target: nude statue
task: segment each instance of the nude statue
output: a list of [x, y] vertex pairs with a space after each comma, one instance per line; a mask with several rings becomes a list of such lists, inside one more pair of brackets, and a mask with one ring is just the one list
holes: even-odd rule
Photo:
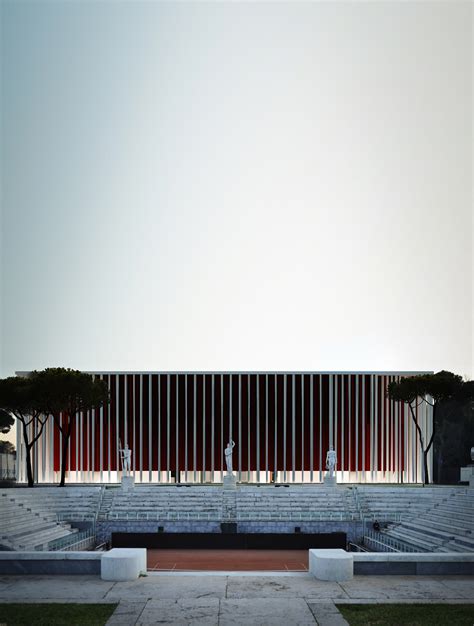
[[335, 450], [334, 450], [332, 444], [327, 452], [326, 461], [326, 469], [328, 470], [330, 478], [331, 477], [333, 477], [335, 470], [337, 462], [337, 458]]
[[232, 440], [230, 440], [226, 447], [224, 452], [225, 454], [225, 458], [227, 469], [227, 475], [232, 475], [233, 471], [232, 464], [232, 453], [233, 449], [235, 446], [235, 442]]
[[120, 450], [120, 457], [122, 461], [122, 469], [124, 475], [130, 475], [131, 463], [131, 458], [132, 452], [129, 448], [127, 442], [124, 448]]

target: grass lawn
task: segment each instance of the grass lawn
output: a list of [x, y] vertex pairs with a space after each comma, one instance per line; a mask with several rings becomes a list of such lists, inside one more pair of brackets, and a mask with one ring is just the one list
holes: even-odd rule
[[49, 604], [0, 604], [0, 623], [9, 626], [104, 626], [118, 604], [78, 604], [70, 603], [64, 604], [53, 603]]
[[474, 604], [352, 604], [337, 604], [338, 609], [351, 626], [474, 626]]

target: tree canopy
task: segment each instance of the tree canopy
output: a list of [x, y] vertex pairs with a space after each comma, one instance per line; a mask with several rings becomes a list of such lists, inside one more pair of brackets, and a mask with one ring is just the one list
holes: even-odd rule
[[15, 376], [0, 380], [0, 406], [4, 411], [13, 416], [20, 422], [25, 446], [25, 455], [28, 484], [31, 488], [34, 484], [34, 477], [31, 459], [31, 449], [41, 436], [49, 414], [45, 413], [41, 390], [36, 377], [21, 377]]
[[0, 441], [0, 453], [9, 454], [14, 454], [16, 450], [15, 451], [15, 446], [9, 441]]
[[104, 380], [93, 379], [93, 375], [76, 370], [63, 368], [48, 368], [42, 371], [32, 373], [40, 388], [42, 401], [46, 410], [53, 415], [61, 412], [69, 415], [99, 407], [108, 401], [108, 387]]
[[[444, 412], [438, 409], [450, 403], [463, 404], [470, 402], [474, 397], [474, 381], [464, 382], [461, 376], [444, 370], [437, 373], [408, 377], [403, 377], [398, 381], [390, 382], [387, 388], [388, 395], [392, 400], [407, 403], [416, 428], [423, 455], [424, 482], [429, 482], [429, 474], [427, 458], [440, 424], [440, 420], [444, 419]], [[432, 435], [427, 443], [424, 439], [423, 433], [418, 422], [416, 409], [421, 403], [425, 403], [433, 408], [433, 424]]]
[[0, 409], [0, 432], [4, 434], [8, 433], [13, 425], [15, 421], [9, 412], [3, 409]]
[[31, 450], [42, 434], [47, 421], [51, 415], [63, 438], [63, 450], [61, 470], [61, 486], [65, 481], [65, 476], [67, 453], [72, 427], [78, 415], [91, 409], [99, 407], [108, 402], [108, 389], [105, 381], [94, 379], [92, 375], [75, 370], [62, 368], [48, 368], [41, 371], [33, 371], [28, 376], [20, 377], [16, 376], [0, 380], [0, 408], [12, 423], [12, 415], [20, 422], [25, 446], [25, 455], [28, 485], [34, 486], [33, 466], [31, 458]]
[[60, 485], [64, 486], [67, 458], [67, 452], [72, 428], [78, 415], [82, 413], [106, 404], [109, 400], [109, 391], [105, 381], [98, 379], [94, 379], [92, 375], [71, 369], [61, 368], [48, 368], [40, 372], [32, 372], [34, 377], [38, 384], [41, 391], [41, 401], [45, 411], [53, 416], [54, 421], [62, 436], [63, 449], [61, 467], [61, 476]]

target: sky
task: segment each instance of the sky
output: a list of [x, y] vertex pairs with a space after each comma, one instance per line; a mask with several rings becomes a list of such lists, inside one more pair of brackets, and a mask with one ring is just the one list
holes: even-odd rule
[[85, 370], [276, 371], [449, 370], [473, 376], [472, 65], [473, 8], [470, 2], [41, 2], [1, 2], [1, 12], [1, 376], [57, 365]]

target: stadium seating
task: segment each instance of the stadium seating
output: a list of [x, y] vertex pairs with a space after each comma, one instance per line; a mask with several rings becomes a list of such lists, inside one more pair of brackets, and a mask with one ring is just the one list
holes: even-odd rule
[[[383, 528], [377, 534], [378, 550], [388, 550], [395, 549], [399, 551], [410, 550], [442, 552], [467, 552], [474, 551], [474, 491], [463, 487], [457, 488], [429, 488], [419, 489], [411, 496], [414, 501], [417, 497], [419, 502], [413, 502], [402, 515], [399, 523], [390, 523], [387, 528]], [[413, 491], [413, 488], [407, 488], [406, 492]], [[426, 492], [430, 492], [430, 497], [426, 496]]]
[[66, 487], [59, 489], [55, 487], [41, 487], [32, 489], [16, 488], [0, 490], [0, 544], [8, 548], [18, 550], [32, 550], [44, 547], [50, 542], [67, 537], [76, 533], [77, 529], [71, 527], [70, 521], [93, 521], [96, 517], [100, 501], [101, 487]]
[[355, 502], [349, 490], [343, 487], [336, 489], [319, 486], [298, 486], [284, 487], [264, 486], [260, 487], [248, 486], [241, 489], [237, 497], [237, 521], [252, 520], [278, 520], [301, 521], [336, 520], [353, 520], [359, 517]]
[[373, 543], [369, 544], [371, 549], [380, 550], [458, 552], [474, 551], [474, 491], [465, 487], [440, 487], [360, 485], [329, 488], [322, 485], [240, 485], [234, 490], [225, 490], [219, 485], [184, 485], [136, 485], [134, 489], [124, 490], [117, 486], [95, 486], [39, 487], [34, 489], [16, 488], [0, 490], [0, 543], [7, 548], [29, 550], [47, 547], [48, 542], [72, 535], [75, 531], [69, 523], [76, 521], [152, 520], [157, 521], [263, 522], [360, 521], [372, 522], [376, 519], [381, 522], [380, 532], [371, 531]]
[[176, 520], [220, 520], [222, 516], [222, 488], [210, 486], [170, 486], [148, 486], [142, 485], [128, 491], [117, 488], [108, 488], [104, 495], [98, 520], [109, 519], [137, 519]]

